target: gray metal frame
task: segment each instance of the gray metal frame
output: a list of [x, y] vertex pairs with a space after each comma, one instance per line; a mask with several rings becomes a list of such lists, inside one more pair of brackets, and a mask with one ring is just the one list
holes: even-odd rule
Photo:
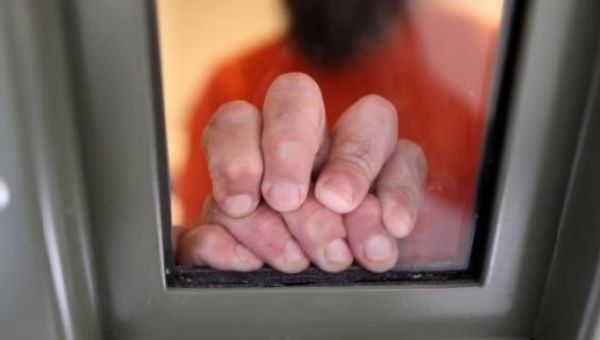
[[[598, 232], [586, 233], [589, 223], [599, 223], [593, 203], [600, 201], [594, 171], [600, 167], [592, 152], [600, 132], [597, 115], [582, 120], [585, 111], [598, 110], [598, 101], [589, 100], [599, 32], [594, 22], [600, 15], [600, 5], [595, 1], [532, 0], [525, 19], [526, 29], [518, 59], [518, 74], [513, 91], [510, 124], [492, 228], [485, 280], [481, 284], [326, 288], [170, 289], [165, 286], [161, 228], [162, 216], [157, 146], [156, 114], [163, 110], [157, 105], [148, 28], [147, 0], [70, 0], [59, 6], [59, 0], [3, 2], [0, 41], [0, 177], [5, 178], [14, 195], [12, 205], [0, 212], [1, 296], [36, 293], [39, 299], [26, 295], [22, 302], [29, 310], [18, 310], [16, 301], [1, 305], [0, 325], [18, 338], [117, 339], [249, 338], [266, 339], [327, 338], [399, 338], [410, 339], [527, 338], [536, 333], [540, 339], [584, 339], [597, 332], [598, 302]], [[27, 329], [10, 332], [13, 319], [29, 320], [40, 321]], [[564, 326], [554, 321], [560, 309], [573, 315]], [[578, 274], [582, 280], [569, 280], [563, 273]], [[575, 177], [571, 177], [576, 149], [578, 154]], [[583, 266], [571, 268], [579, 253]], [[555, 259], [548, 284], [547, 277], [553, 254]], [[566, 287], [575, 289], [570, 295], [563, 292]], [[558, 231], [562, 233], [555, 252]], [[581, 127], [587, 132], [579, 139]]]
[[0, 213], [0, 338], [7, 339], [100, 339], [97, 301], [85, 200], [82, 188], [82, 171], [74, 125], [75, 115], [68, 67], [63, 23], [58, 1], [12, 0], [0, 2], [0, 177], [4, 178], [13, 198], [8, 207]]
[[[600, 60], [596, 65], [592, 90], [585, 109], [586, 114], [576, 156], [577, 160], [571, 179], [571, 183], [560, 227], [560, 231], [552, 266], [537, 328], [538, 339], [571, 339], [575, 340], [600, 339], [600, 181], [598, 177], [600, 170]], [[598, 24], [595, 29], [600, 30]]]

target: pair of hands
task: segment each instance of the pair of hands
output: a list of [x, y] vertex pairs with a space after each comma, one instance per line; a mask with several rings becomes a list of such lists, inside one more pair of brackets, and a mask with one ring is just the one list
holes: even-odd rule
[[202, 224], [177, 237], [178, 230], [173, 231], [177, 242], [177, 257], [180, 264], [207, 265], [219, 270], [251, 271], [260, 268], [265, 263], [282, 272], [295, 273], [304, 270], [311, 262], [325, 272], [338, 272], [348, 268], [355, 259], [363, 268], [375, 272], [383, 272], [393, 268], [398, 258], [397, 238], [407, 236], [414, 227], [423, 184], [426, 176], [426, 160], [419, 146], [407, 140], [397, 139], [397, 112], [391, 103], [375, 94], [362, 97], [345, 111], [331, 132], [327, 131], [324, 105], [318, 83], [303, 73], [287, 73], [276, 78], [267, 91], [262, 112], [247, 102], [234, 100], [220, 107], [202, 135], [213, 187], [213, 196], [206, 201]]

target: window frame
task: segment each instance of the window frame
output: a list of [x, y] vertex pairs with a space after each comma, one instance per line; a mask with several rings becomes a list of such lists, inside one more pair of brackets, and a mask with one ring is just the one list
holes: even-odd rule
[[[59, 170], [63, 158], [81, 160], [83, 184], [69, 177], [78, 166], [70, 166], [66, 172], [52, 171], [45, 183], [57, 183], [58, 187], [86, 193], [85, 197], [43, 196], [41, 201], [56, 203], [46, 207], [43, 219], [48, 225], [45, 235], [56, 229], [70, 238], [55, 245], [61, 252], [53, 253], [46, 242], [46, 252], [75, 272], [66, 273], [49, 266], [49, 272], [78, 288], [89, 288], [88, 294], [54, 293], [62, 307], [89, 303], [92, 307], [83, 314], [101, 313], [103, 335], [115, 339], [155, 339], [192, 338], [203, 334], [242, 338], [329, 337], [364, 338], [368, 336], [415, 338], [469, 338], [484, 337], [522, 338], [532, 336], [552, 256], [589, 87], [598, 34], [586, 24], [598, 15], [598, 6], [584, 1], [531, 1], [524, 18], [526, 29], [516, 61], [517, 71], [509, 108], [511, 115], [491, 223], [489, 249], [482, 283], [380, 286], [204, 289], [169, 289], [165, 282], [162, 225], [166, 219], [161, 184], [160, 160], [154, 148], [160, 135], [155, 120], [161, 110], [156, 93], [150, 47], [148, 0], [102, 1], [70, 0], [61, 3], [69, 18], [65, 28], [62, 13], [50, 11], [44, 2], [23, 1], [16, 5], [26, 11], [47, 14], [47, 30], [37, 29], [35, 41], [54, 45], [57, 29], [67, 31], [67, 49], [71, 74], [75, 98], [59, 91], [58, 98], [74, 101], [74, 108], [58, 106], [55, 112], [37, 108], [37, 113], [54, 112], [55, 123], [46, 122], [32, 131], [30, 121], [22, 122], [24, 136], [41, 130], [48, 134], [43, 142], [60, 157], [40, 159], [36, 164]], [[52, 52], [16, 46], [41, 56], [32, 62], [45, 70], [60, 64], [61, 57], [42, 59]], [[59, 325], [65, 334], [81, 334], [81, 319]], [[64, 149], [64, 131], [55, 124], [77, 135], [77, 147]], [[76, 274], [93, 272], [97, 286], [81, 283]], [[76, 236], [87, 231], [86, 222], [73, 223], [73, 214], [89, 219], [90, 238]], [[68, 261], [93, 249], [94, 261]], [[62, 203], [80, 202], [75, 212], [64, 211]], [[39, 81], [45, 90], [67, 85]], [[55, 217], [68, 217], [74, 228], [60, 220], [49, 223]], [[34, 77], [21, 80], [27, 84], [40, 80]], [[12, 23], [15, 31], [28, 23]], [[61, 315], [73, 313], [73, 309], [60, 309]], [[51, 108], [57, 102], [44, 98]], [[549, 306], [565, 306], [560, 300]], [[578, 250], [567, 246], [569, 255]], [[97, 294], [100, 304], [92, 303]], [[78, 126], [70, 127], [73, 118]]]
[[[437, 270], [429, 269], [394, 269], [384, 274], [371, 273], [357, 266], [353, 266], [341, 273], [329, 274], [312, 266], [298, 275], [290, 275], [266, 268], [250, 273], [219, 271], [208, 268], [176, 266], [173, 260], [171, 245], [171, 224], [163, 221], [162, 241], [165, 245], [164, 258], [167, 286], [181, 288], [218, 287], [228, 288], [238, 287], [326, 286], [379, 285], [394, 285], [412, 283], [445, 283], [450, 282], [477, 283], [483, 279], [487, 244], [493, 210], [496, 185], [500, 168], [507, 120], [509, 119], [508, 106], [510, 102], [511, 86], [522, 28], [522, 18], [524, 14], [526, 1], [505, 0], [497, 46], [496, 60], [492, 80], [491, 93], [487, 111], [485, 141], [481, 159], [486, 161], [481, 161], [477, 188], [474, 194], [476, 198], [470, 222], [473, 231], [468, 261], [465, 268]], [[149, 5], [148, 14], [152, 62], [155, 70], [161, 70], [155, 6]], [[157, 149], [161, 157], [165, 154], [163, 110], [156, 121], [157, 131]], [[156, 97], [160, 98], [162, 93], [160, 72], [153, 72]], [[163, 201], [168, 200], [168, 178], [161, 178], [161, 197]], [[169, 170], [164, 168], [161, 160], [161, 174]], [[164, 107], [161, 102], [157, 102], [157, 108]], [[164, 218], [169, 217], [169, 212], [165, 211]]]
[[[600, 211], [597, 206], [600, 201], [600, 182], [597, 177], [600, 172], [600, 158], [597, 153], [600, 148], [600, 60], [600, 39], [597, 38], [595, 55], [597, 60], [592, 71], [593, 79], [588, 98], [585, 102], [584, 116], [576, 154], [564, 208], [559, 227], [559, 234], [536, 328], [536, 338], [553, 340], [566, 339], [599, 339], [600, 331]], [[600, 36], [600, 28], [595, 20], [588, 20], [586, 24]], [[596, 10], [600, 11], [600, 4], [596, 4]]]

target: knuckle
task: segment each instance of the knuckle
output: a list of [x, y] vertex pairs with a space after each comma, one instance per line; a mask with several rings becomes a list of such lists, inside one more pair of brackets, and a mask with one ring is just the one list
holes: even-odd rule
[[322, 134], [325, 126], [325, 119], [323, 103], [320, 89], [316, 81], [306, 74], [298, 72], [293, 72], [280, 75], [274, 80], [270, 86], [265, 99], [265, 107], [270, 108], [265, 111], [265, 118], [271, 122], [265, 125], [267, 129], [272, 129], [278, 133], [291, 131], [303, 135], [309, 134], [310, 136]]
[[371, 164], [366, 156], [365, 158], [365, 154], [357, 153], [349, 153], [343, 156], [343, 162], [357, 172], [362, 174], [367, 178], [371, 178], [373, 173]]
[[251, 104], [242, 100], [234, 100], [221, 105], [217, 110], [208, 126], [209, 129], [222, 129], [234, 124], [245, 123], [249, 120], [258, 118], [258, 110]]
[[225, 180], [232, 181], [248, 178], [254, 178], [259, 177], [262, 173], [263, 168], [262, 166], [262, 162], [254, 159], [239, 159], [233, 162], [210, 162], [209, 164], [210, 172], [217, 175]]
[[294, 140], [286, 139], [282, 139], [273, 144], [270, 154], [279, 161], [288, 162], [286, 161], [297, 163], [297, 161], [304, 159], [308, 151], [305, 145], [298, 141]]
[[237, 179], [252, 177], [253, 178], [261, 175], [262, 171], [262, 163], [258, 161], [249, 159], [235, 162], [228, 164], [223, 168], [223, 172], [226, 178]]
[[417, 208], [420, 202], [420, 196], [419, 192], [412, 188], [408, 186], [401, 185], [393, 189], [390, 197], [392, 201], [395, 201], [396, 203], [405, 204], [411, 208]]
[[303, 144], [301, 148], [314, 147], [318, 147], [317, 141], [321, 140], [325, 132], [324, 126], [324, 122], [320, 122], [312, 118], [312, 112], [310, 108], [299, 103], [292, 102], [288, 104], [272, 113], [274, 118], [269, 125], [265, 127], [263, 134], [263, 141], [272, 144], [277, 143], [277, 144], [289, 142]]
[[249, 122], [259, 119], [259, 113], [257, 109], [249, 103], [241, 100], [235, 100], [222, 105], [215, 113], [210, 121], [203, 130], [202, 135], [202, 144], [205, 150], [208, 148], [216, 137], [225, 135], [231, 127], [240, 124], [247, 124], [248, 127], [253, 126]]
[[208, 226], [202, 230], [198, 236], [199, 242], [199, 246], [202, 247], [208, 247], [213, 246], [218, 243], [221, 235], [217, 227], [213, 225], [214, 226]]
[[369, 178], [373, 176], [373, 164], [374, 160], [373, 149], [373, 143], [371, 140], [348, 137], [342, 142], [344, 145], [344, 150], [334, 157], [334, 161], [340, 161], [348, 165], [354, 170], [363, 174]]

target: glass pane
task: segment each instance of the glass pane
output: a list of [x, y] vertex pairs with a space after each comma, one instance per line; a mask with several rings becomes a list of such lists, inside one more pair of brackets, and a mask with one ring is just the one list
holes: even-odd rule
[[[172, 212], [180, 264], [247, 271], [270, 265], [283, 272], [301, 272], [308, 263], [333, 273], [353, 265], [370, 271], [461, 270], [468, 266], [473, 241], [476, 191], [486, 128], [504, 1], [436, 0], [407, 1], [393, 0], [265, 0], [181, 1], [157, 0], [163, 83], [172, 191]], [[204, 210], [205, 200], [214, 193], [214, 201]], [[321, 132], [320, 113], [327, 131]]]

